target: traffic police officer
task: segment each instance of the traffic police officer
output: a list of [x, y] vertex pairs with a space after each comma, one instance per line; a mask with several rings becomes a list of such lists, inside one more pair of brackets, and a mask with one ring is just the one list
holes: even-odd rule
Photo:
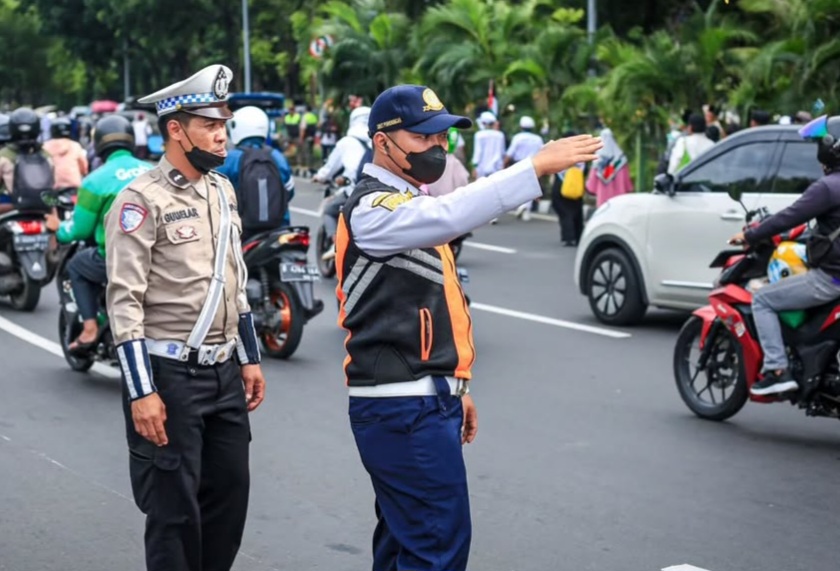
[[232, 73], [226, 66], [212, 65], [185, 80], [139, 100], [143, 103], [155, 103], [167, 151], [157, 167], [138, 177], [119, 193], [106, 217], [107, 305], [124, 381], [125, 409], [132, 487], [136, 504], [146, 515], [146, 566], [151, 571], [229, 571], [240, 545], [248, 504], [250, 431], [248, 413], [261, 403], [265, 391], [257, 340], [244, 291], [246, 280], [239, 236], [241, 227], [230, 181], [210, 170], [224, 163], [226, 136], [225, 123], [232, 115], [225, 102]]
[[383, 92], [373, 104], [368, 125], [375, 154], [343, 209], [336, 237], [340, 325], [347, 330], [345, 370], [350, 397], [349, 418], [361, 459], [373, 482], [378, 523], [373, 538], [373, 571], [461, 571], [466, 569], [471, 536], [468, 490], [461, 444], [472, 442], [477, 433], [477, 415], [468, 387], [475, 355], [469, 311], [459, 283], [449, 241], [542, 194], [538, 177], [559, 172], [577, 163], [594, 160], [601, 141], [588, 135], [550, 142], [533, 157], [439, 198], [420, 195], [419, 186], [437, 181], [446, 166], [447, 129], [470, 127], [468, 118], [451, 115], [430, 88], [404, 84]]

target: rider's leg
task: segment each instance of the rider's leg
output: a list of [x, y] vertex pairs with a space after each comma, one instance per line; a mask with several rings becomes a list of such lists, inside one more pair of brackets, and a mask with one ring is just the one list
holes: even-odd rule
[[334, 238], [337, 228], [337, 223], [339, 215], [343, 206], [346, 202], [348, 198], [345, 193], [341, 193], [334, 196], [324, 207], [324, 221], [323, 221], [326, 233], [330, 238]]
[[96, 248], [88, 248], [77, 253], [68, 264], [68, 271], [79, 312], [83, 320], [83, 330], [75, 342], [69, 348], [74, 349], [80, 344], [94, 343], [98, 335], [98, 326], [97, 317], [99, 309], [99, 297], [102, 290], [102, 286], [107, 280], [107, 275], [105, 261], [100, 255]]
[[763, 372], [766, 376], [765, 380], [753, 386], [752, 392], [759, 394], [770, 394], [792, 389], [795, 385], [787, 370], [789, 365], [782, 336], [778, 312], [788, 310], [806, 309], [827, 303], [840, 296], [840, 281], [820, 270], [814, 269], [806, 273], [784, 279], [774, 284], [765, 286], [756, 291], [752, 305], [757, 332], [764, 354]]

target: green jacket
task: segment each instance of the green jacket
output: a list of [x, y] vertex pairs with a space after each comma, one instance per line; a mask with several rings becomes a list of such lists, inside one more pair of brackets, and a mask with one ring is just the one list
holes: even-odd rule
[[127, 150], [118, 150], [109, 155], [105, 163], [83, 179], [82, 184], [78, 191], [76, 204], [72, 220], [62, 222], [56, 235], [59, 242], [64, 243], [95, 237], [100, 255], [105, 256], [105, 240], [104, 219], [113, 201], [119, 192], [139, 175], [153, 168], [151, 164], [136, 158]]

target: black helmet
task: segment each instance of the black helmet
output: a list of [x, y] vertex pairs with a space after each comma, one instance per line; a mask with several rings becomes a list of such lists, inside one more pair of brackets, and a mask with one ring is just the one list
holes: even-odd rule
[[35, 142], [40, 134], [40, 121], [36, 113], [31, 108], [18, 108], [9, 116], [9, 129], [12, 142]]
[[0, 145], [3, 145], [11, 140], [9, 125], [9, 116], [4, 114], [0, 114]]
[[118, 149], [125, 149], [133, 151], [135, 146], [134, 131], [132, 125], [127, 119], [119, 115], [109, 115], [98, 120], [95, 125], [93, 138], [95, 151], [97, 155], [104, 159], [109, 154]]
[[830, 118], [826, 115], [816, 118], [808, 123], [799, 130], [800, 135], [807, 140], [812, 140], [818, 142], [818, 147], [817, 156], [818, 160], [827, 170], [831, 171], [840, 169], [840, 117], [834, 117]]
[[71, 138], [72, 134], [72, 125], [69, 119], [63, 118], [58, 118], [51, 123], [50, 130], [51, 137], [56, 138]]

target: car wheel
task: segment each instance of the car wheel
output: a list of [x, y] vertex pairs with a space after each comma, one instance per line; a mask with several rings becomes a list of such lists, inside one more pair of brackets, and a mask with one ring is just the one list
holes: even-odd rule
[[600, 322], [610, 325], [626, 325], [638, 323], [644, 315], [646, 307], [642, 299], [640, 283], [633, 266], [627, 254], [618, 248], [610, 248], [597, 254], [589, 265], [587, 279], [588, 297], [591, 309]]

